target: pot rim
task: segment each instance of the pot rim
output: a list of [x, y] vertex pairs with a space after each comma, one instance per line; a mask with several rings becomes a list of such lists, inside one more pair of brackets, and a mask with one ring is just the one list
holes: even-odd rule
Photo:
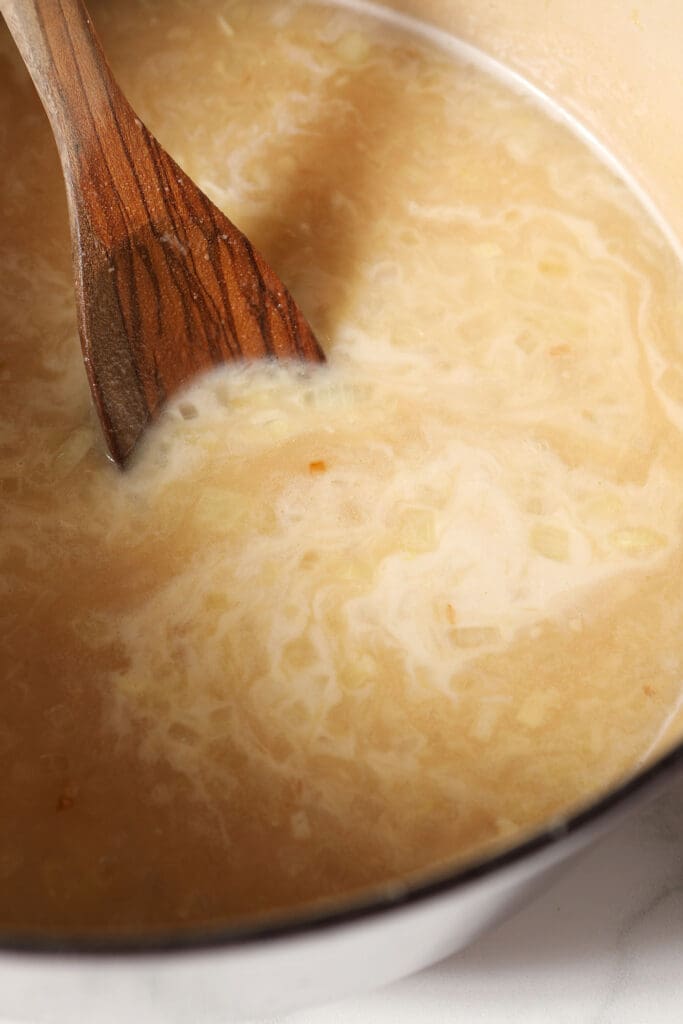
[[650, 790], [660, 787], [677, 772], [683, 773], [683, 741], [653, 763], [570, 814], [555, 818], [520, 842], [493, 853], [473, 858], [453, 869], [434, 872], [418, 881], [376, 887], [362, 896], [323, 907], [317, 904], [304, 911], [198, 930], [162, 931], [145, 935], [129, 933], [78, 935], [42, 933], [36, 930], [19, 933], [0, 931], [0, 954], [17, 953], [40, 955], [134, 958], [170, 953], [179, 954], [226, 950], [284, 939], [304, 937], [321, 931], [370, 919], [470, 887], [495, 874], [501, 873], [540, 853], [553, 850], [563, 843], [597, 828], [603, 820], [643, 800]]

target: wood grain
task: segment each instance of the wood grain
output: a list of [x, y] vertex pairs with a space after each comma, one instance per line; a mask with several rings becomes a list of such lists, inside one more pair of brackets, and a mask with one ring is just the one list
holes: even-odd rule
[[0, 0], [0, 8], [26, 63], [50, 120], [60, 153], [69, 202], [80, 335], [87, 374], [109, 452], [117, 464], [124, 465], [148, 424], [157, 417], [166, 400], [196, 375], [228, 360], [266, 358], [323, 361], [325, 357], [308, 323], [282, 282], [241, 232], [208, 199], [157, 142], [135, 114], [113, 78], [82, 0]]

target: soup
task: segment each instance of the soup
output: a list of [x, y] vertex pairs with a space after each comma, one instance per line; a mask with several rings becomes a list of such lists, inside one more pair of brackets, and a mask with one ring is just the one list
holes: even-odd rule
[[136, 110], [192, 177], [246, 231], [291, 287], [330, 357], [324, 368], [256, 366], [220, 370], [173, 403], [123, 475], [107, 462], [91, 409], [76, 333], [63, 185], [48, 126], [7, 36], [0, 43], [1, 338], [0, 757], [0, 929], [121, 930], [207, 926], [357, 896], [374, 886], [403, 884], [499, 848], [614, 785], [679, 735], [681, 691], [683, 448], [682, 276], [676, 255], [627, 188], [578, 138], [529, 99], [433, 39], [357, 12], [317, 3], [130, 0], [91, 4], [106, 50]]

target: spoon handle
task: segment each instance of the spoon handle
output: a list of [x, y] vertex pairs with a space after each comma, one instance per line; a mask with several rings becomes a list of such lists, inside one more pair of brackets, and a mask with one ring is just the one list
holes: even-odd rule
[[102, 145], [102, 139], [111, 137], [113, 126], [121, 132], [134, 119], [134, 115], [112, 75], [82, 0], [0, 0], [0, 9], [24, 60], [50, 121], [58, 146], [68, 186], [77, 161], [81, 169], [94, 160], [108, 164], [108, 153]]

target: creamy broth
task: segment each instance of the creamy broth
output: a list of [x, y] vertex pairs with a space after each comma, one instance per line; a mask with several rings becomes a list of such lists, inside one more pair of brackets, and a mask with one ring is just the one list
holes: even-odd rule
[[0, 39], [0, 378], [0, 660], [0, 928], [135, 929], [214, 923], [330, 900], [446, 868], [513, 840], [615, 784], [681, 733], [683, 597], [680, 532], [683, 503], [683, 279], [676, 257], [626, 188], [581, 142], [526, 98], [445, 51], [379, 21], [330, 6], [288, 1], [100, 2], [90, 4], [111, 61], [138, 112], [185, 169], [250, 236], [289, 284], [330, 356], [327, 368], [307, 370], [263, 366], [220, 371], [174, 402], [124, 475], [107, 463], [91, 408], [76, 334], [63, 183], [45, 118], [6, 35]]

